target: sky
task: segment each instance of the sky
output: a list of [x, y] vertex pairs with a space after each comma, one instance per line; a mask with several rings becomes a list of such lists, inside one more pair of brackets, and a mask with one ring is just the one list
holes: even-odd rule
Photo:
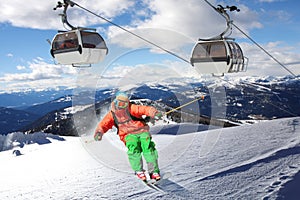
[[[68, 9], [68, 19], [73, 26], [88, 27], [96, 28], [99, 34], [104, 38], [109, 49], [109, 53], [103, 62], [94, 65], [90, 68], [80, 69], [65, 65], [57, 65], [50, 54], [50, 46], [47, 40], [52, 40], [58, 30], [65, 30], [60, 18], [61, 9], [52, 10], [57, 4], [57, 0], [40, 1], [36, 0], [18, 1], [0, 1], [1, 14], [0, 19], [0, 69], [0, 92], [32, 90], [40, 90], [62, 86], [72, 88], [80, 86], [93, 87], [106, 87], [123, 77], [141, 81], [150, 77], [159, 79], [171, 76], [202, 78], [192, 66], [184, 61], [189, 61], [192, 48], [199, 38], [207, 38], [217, 35], [225, 29], [225, 20], [217, 13], [203, 0], [189, 0], [184, 3], [178, 0], [143, 0], [139, 1], [127, 0], [106, 0], [102, 1], [92, 0], [80, 0], [74, 1], [79, 5], [144, 38], [153, 43], [178, 55], [181, 59], [162, 51], [119, 28], [75, 6]], [[297, 76], [300, 72], [300, 43], [299, 39], [300, 29], [300, 16], [297, 9], [300, 2], [293, 0], [227, 0], [222, 1], [208, 0], [213, 5], [235, 5], [242, 11], [230, 13], [233, 23], [241, 29]], [[291, 74], [275, 62], [235, 28], [233, 27], [232, 35], [241, 46], [245, 55], [249, 60], [247, 72], [233, 74], [228, 76], [236, 77], [243, 76], [285, 76]], [[140, 76], [135, 76], [136, 72]]]

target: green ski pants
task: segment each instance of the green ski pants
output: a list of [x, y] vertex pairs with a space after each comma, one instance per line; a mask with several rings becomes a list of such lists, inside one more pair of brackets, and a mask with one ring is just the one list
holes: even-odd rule
[[148, 169], [148, 172], [151, 173], [155, 172], [159, 173], [158, 160], [158, 155], [157, 151], [155, 147], [155, 143], [152, 141], [151, 136], [149, 132], [142, 132], [144, 133], [136, 134], [128, 134], [125, 138], [126, 146], [128, 149], [127, 153], [128, 155], [129, 162], [132, 168], [135, 172], [139, 171], [143, 171], [143, 168], [142, 153], [146, 161]]

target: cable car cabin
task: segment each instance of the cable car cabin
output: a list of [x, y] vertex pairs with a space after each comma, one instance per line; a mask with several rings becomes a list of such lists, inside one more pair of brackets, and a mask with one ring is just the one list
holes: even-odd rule
[[108, 50], [104, 40], [97, 32], [93, 32], [84, 30], [77, 29], [71, 31], [59, 33], [55, 36], [52, 42], [51, 54], [56, 60], [58, 64], [71, 65], [76, 66], [89, 65], [97, 63], [103, 60], [107, 54]]
[[245, 58], [241, 49], [239, 45], [236, 42], [223, 39], [221, 40], [203, 41], [199, 41], [195, 46], [192, 53], [191, 62], [192, 66], [194, 66], [199, 73], [204, 74], [223, 75], [226, 73], [238, 72], [242, 71], [246, 71], [247, 62], [245, 62]]

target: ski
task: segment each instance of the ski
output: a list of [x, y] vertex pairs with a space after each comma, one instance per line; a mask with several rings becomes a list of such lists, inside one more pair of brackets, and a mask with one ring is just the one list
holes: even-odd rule
[[149, 181], [144, 181], [145, 184], [152, 189], [153, 189], [162, 193], [165, 193], [163, 189], [162, 189], [158, 186], [150, 182], [149, 183], [150, 179]]
[[164, 181], [168, 179], [172, 176], [172, 173], [170, 172], [165, 172], [167, 173], [163, 173], [160, 180], [149, 179], [148, 173], [147, 176], [147, 180], [144, 180], [143, 183], [150, 188], [160, 192], [163, 193], [164, 193], [166, 192], [162, 189], [161, 184]]

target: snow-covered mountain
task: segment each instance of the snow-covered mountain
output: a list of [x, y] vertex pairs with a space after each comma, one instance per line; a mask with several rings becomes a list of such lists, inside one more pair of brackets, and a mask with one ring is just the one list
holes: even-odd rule
[[25, 126], [31, 123], [36, 120], [41, 116], [36, 114], [24, 111], [18, 110], [11, 108], [0, 107], [0, 135], [2, 134], [6, 134], [12, 132], [17, 131], [21, 129]]
[[[162, 173], [171, 172], [172, 176], [160, 185], [163, 192], [156, 191], [148, 187], [134, 176], [129, 166], [126, 155], [126, 150], [113, 131], [105, 134], [101, 142], [92, 141], [92, 135], [87, 135], [80, 137], [68, 137], [42, 133], [38, 133], [26, 135], [22, 133], [12, 133], [6, 136], [0, 136], [0, 149], [5, 149], [0, 154], [0, 199], [44, 199], [59, 199], [63, 200], [78, 199], [98, 200], [103, 199], [159, 199], [163, 200], [176, 199], [235, 199], [294, 200], [299, 199], [300, 171], [300, 129], [299, 125], [300, 117], [278, 119], [254, 124], [235, 127], [202, 131], [195, 131], [195, 125], [186, 123], [180, 124], [159, 125], [152, 127], [153, 139], [156, 143], [159, 155], [159, 162]], [[205, 129], [205, 125], [198, 125], [198, 130], [201, 126]], [[169, 130], [177, 130], [175, 134]]]
[[68, 89], [61, 87], [60, 88], [54, 89], [48, 89], [41, 91], [30, 90], [26, 91], [19, 92], [1, 93], [0, 94], [0, 107], [5, 107], [12, 108], [21, 109], [35, 105], [45, 103], [56, 99], [66, 95], [72, 94], [72, 89]]
[[14, 131], [18, 131], [23, 129], [41, 118], [42, 118], [50, 112], [72, 106], [72, 99], [70, 95], [66, 95], [57, 99], [47, 102], [33, 105], [28, 107], [23, 108], [17, 107], [19, 108], [3, 108], [5, 107], [0, 108], [0, 117], [1, 121], [0, 123], [4, 126], [1, 126], [0, 133], [1, 134], [6, 134]]
[[0, 93], [0, 134], [5, 134], [16, 131], [21, 130], [25, 127], [32, 123], [49, 112], [55, 110], [65, 107], [71, 106], [71, 100], [67, 105], [64, 101], [58, 102], [58, 100], [69, 94], [72, 94], [72, 90], [60, 88], [56, 90], [34, 91], [31, 90], [23, 92]]
[[43, 116], [48, 113], [54, 110], [59, 110], [63, 108], [70, 107], [72, 106], [72, 95], [65, 95], [53, 100], [43, 103], [34, 105], [29, 107], [25, 109], [23, 109], [24, 111], [37, 114], [41, 116]]

